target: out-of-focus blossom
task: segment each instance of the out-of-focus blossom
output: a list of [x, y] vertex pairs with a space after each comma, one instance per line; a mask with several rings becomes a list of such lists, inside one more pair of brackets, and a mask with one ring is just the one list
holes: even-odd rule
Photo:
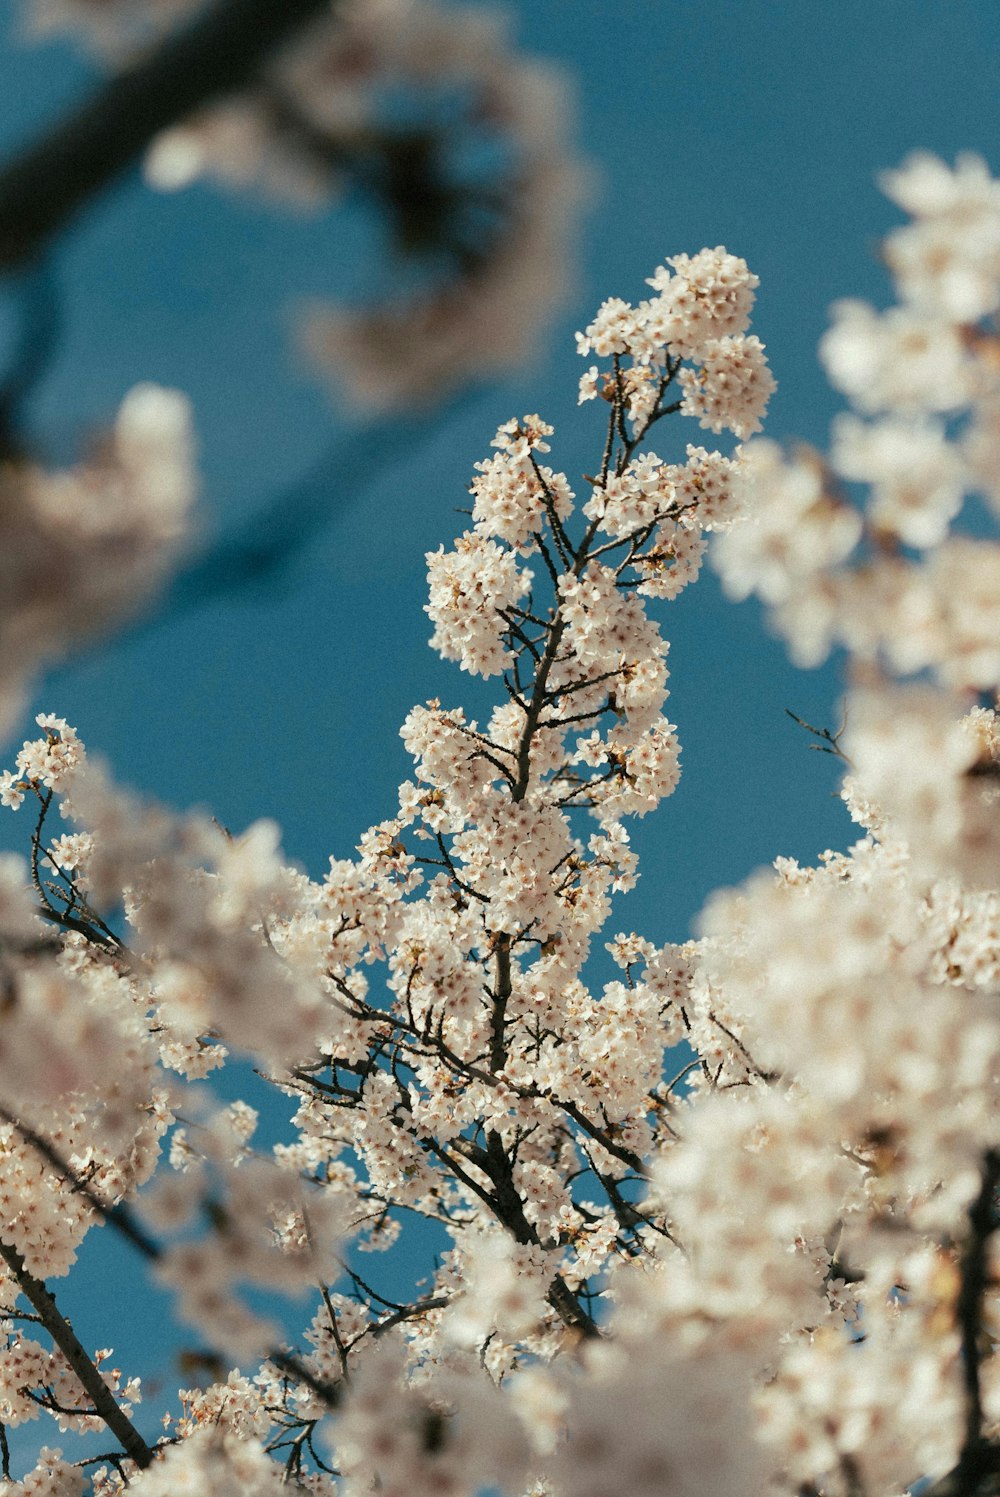
[[91, 459], [66, 472], [49, 472], [30, 462], [8, 461], [0, 465], [0, 622], [4, 643], [0, 674], [0, 733], [9, 729], [37, 668], [149, 602], [182, 546], [196, 489], [190, 407], [180, 393], [142, 384], [126, 396], [109, 436]]

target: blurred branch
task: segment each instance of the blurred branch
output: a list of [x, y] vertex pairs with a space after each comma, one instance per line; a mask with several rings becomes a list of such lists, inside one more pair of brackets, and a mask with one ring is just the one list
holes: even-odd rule
[[336, 438], [306, 476], [282, 490], [246, 520], [231, 527], [180, 570], [158, 606], [133, 626], [133, 633], [158, 626], [214, 600], [252, 589], [277, 590], [319, 536], [353, 503], [404, 458], [411, 459], [425, 441], [482, 395], [482, 386], [474, 384], [455, 397], [430, 422], [425, 415], [394, 415], [375, 419]]
[[63, 328], [62, 307], [57, 284], [50, 265], [45, 259], [40, 259], [11, 280], [9, 289], [14, 301], [16, 327], [13, 348], [0, 382], [0, 460], [18, 456], [21, 448], [18, 432], [23, 407], [46, 372], [59, 346]]
[[0, 171], [0, 271], [30, 263], [53, 237], [67, 227], [79, 210], [132, 165], [159, 132], [220, 96], [237, 91], [251, 82], [265, 58], [304, 24], [330, 7], [330, 0], [222, 0], [199, 19], [132, 66], [108, 80], [95, 95], [62, 119]]
[[1000, 1151], [991, 1147], [984, 1154], [980, 1192], [968, 1209], [969, 1232], [959, 1261], [960, 1287], [956, 1305], [956, 1318], [961, 1338], [961, 1354], [965, 1404], [965, 1430], [959, 1461], [953, 1470], [926, 1491], [925, 1497], [1000, 1497], [1000, 1444], [984, 1434], [985, 1416], [981, 1378], [982, 1361], [992, 1348], [990, 1334], [984, 1322], [984, 1300], [989, 1284], [989, 1242], [1000, 1226], [997, 1195], [1000, 1188]]

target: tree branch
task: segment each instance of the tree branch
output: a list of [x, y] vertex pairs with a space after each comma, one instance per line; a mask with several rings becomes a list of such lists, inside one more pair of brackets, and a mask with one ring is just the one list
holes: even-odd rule
[[961, 1337], [962, 1368], [965, 1403], [964, 1437], [958, 1463], [946, 1476], [929, 1488], [926, 1497], [996, 1497], [1000, 1490], [1000, 1447], [983, 1434], [984, 1415], [980, 1377], [980, 1368], [983, 1352], [983, 1297], [987, 1286], [988, 1242], [1000, 1223], [997, 1210], [997, 1192], [1000, 1187], [1000, 1150], [990, 1148], [984, 1153], [980, 1192], [968, 1210], [969, 1231], [960, 1260], [960, 1288], [956, 1305], [956, 1317]]
[[987, 1280], [987, 1256], [989, 1239], [998, 1226], [996, 1197], [1000, 1178], [1000, 1152], [991, 1148], [985, 1152], [980, 1193], [969, 1209], [969, 1233], [960, 1263], [961, 1283], [956, 1309], [961, 1334], [963, 1377], [966, 1404], [965, 1433], [960, 1464], [970, 1465], [975, 1462], [982, 1440], [983, 1412], [980, 1382], [981, 1342], [983, 1335], [982, 1302]]
[[43, 1325], [63, 1355], [90, 1399], [94, 1409], [117, 1439], [126, 1455], [143, 1470], [153, 1461], [153, 1452], [120, 1407], [93, 1361], [77, 1337], [69, 1322], [60, 1312], [53, 1297], [43, 1282], [29, 1272], [20, 1253], [11, 1245], [0, 1240], [0, 1254], [21, 1290], [37, 1312]]
[[109, 186], [136, 161], [157, 134], [194, 111], [249, 84], [268, 55], [308, 21], [328, 10], [329, 0], [223, 0], [148, 56], [107, 81], [92, 97], [63, 118], [0, 171], [0, 271], [33, 261], [51, 239], [64, 230], [87, 202]]

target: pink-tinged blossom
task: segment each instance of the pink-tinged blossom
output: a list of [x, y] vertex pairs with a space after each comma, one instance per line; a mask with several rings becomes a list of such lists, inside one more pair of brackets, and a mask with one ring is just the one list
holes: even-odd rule
[[[178, 1497], [182, 1493], [191, 1497], [286, 1497], [288, 1488], [285, 1482], [283, 1465], [267, 1454], [256, 1438], [231, 1433], [220, 1427], [207, 1426], [197, 1429], [180, 1443], [165, 1448], [148, 1470], [132, 1478], [128, 1491], [138, 1497]], [[332, 1485], [324, 1489], [332, 1494]]]
[[471, 490], [474, 500], [473, 518], [479, 535], [501, 539], [523, 555], [536, 550], [536, 535], [542, 527], [543, 516], [549, 507], [564, 522], [572, 513], [574, 496], [564, 475], [536, 462], [533, 453], [549, 450], [542, 436], [553, 431], [538, 418], [526, 416], [521, 424], [513, 420], [501, 428], [492, 445], [500, 449], [495, 456], [477, 463]]
[[740, 470], [740, 457], [730, 458], [718, 452], [687, 444], [687, 463], [669, 465], [665, 471], [671, 484], [674, 501], [680, 511], [683, 523], [707, 531], [727, 529], [740, 511], [737, 481]]
[[583, 332], [576, 335], [578, 354], [585, 357], [592, 352], [603, 360], [614, 354], [633, 352], [640, 344], [640, 323], [635, 310], [629, 303], [620, 298], [609, 298], [603, 302], [596, 316]]
[[704, 536], [678, 522], [672, 522], [658, 527], [655, 534], [655, 548], [636, 566], [642, 577], [637, 590], [641, 596], [664, 599], [675, 599], [684, 588], [697, 579], [708, 544]]
[[37, 1464], [22, 1480], [7, 1482], [4, 1486], [4, 1497], [82, 1497], [86, 1489], [86, 1477], [78, 1466], [62, 1459], [62, 1449], [43, 1446], [40, 1451]]
[[728, 594], [739, 600], [753, 593], [771, 605], [782, 605], [819, 575], [850, 555], [861, 535], [861, 519], [854, 510], [831, 496], [822, 465], [809, 454], [789, 460], [775, 443], [763, 440], [750, 444], [743, 452], [739, 470], [741, 523], [715, 538], [711, 555]]
[[475, 1353], [450, 1368], [434, 1368], [424, 1380], [407, 1380], [405, 1349], [396, 1335], [389, 1335], [369, 1346], [352, 1380], [337, 1429], [336, 1457], [349, 1491], [360, 1492], [375, 1486], [389, 1497], [438, 1497], [443, 1492], [465, 1497], [498, 1483], [526, 1484], [529, 1475], [524, 1438], [507, 1398], [482, 1372]]
[[[620, 1488], [638, 1497], [660, 1497], [665, 1491], [680, 1497], [697, 1497], [705, 1491], [706, 1472], [711, 1472], [712, 1490], [719, 1497], [762, 1497], [767, 1485], [768, 1463], [755, 1442], [747, 1400], [750, 1381], [744, 1360], [722, 1345], [681, 1348], [663, 1337], [596, 1350], [579, 1373], [567, 1367], [540, 1381], [536, 1396], [566, 1399], [565, 1435], [543, 1469], [557, 1492], [572, 1492], [578, 1497], [603, 1497]], [[526, 1413], [535, 1416], [525, 1397]]]
[[948, 441], [942, 423], [888, 418], [869, 424], [845, 414], [834, 424], [831, 459], [835, 469], [847, 479], [872, 485], [867, 518], [875, 528], [896, 536], [905, 545], [926, 549], [942, 541], [962, 505], [967, 481], [964, 466], [954, 444]]
[[618, 538], [640, 531], [662, 517], [673, 505], [673, 492], [662, 463], [654, 454], [640, 454], [629, 463], [621, 473], [609, 473], [601, 486], [595, 488], [592, 497], [583, 508], [588, 518], [600, 520], [602, 529], [607, 535]]
[[927, 879], [955, 873], [968, 887], [990, 888], [996, 884], [996, 860], [1000, 846], [994, 809], [999, 797], [992, 753], [984, 751], [978, 734], [962, 717], [958, 703], [948, 695], [924, 685], [890, 690], [857, 692], [852, 695], [847, 745], [859, 787], [884, 813], [892, 831], [906, 842], [915, 871]]
[[446, 1334], [458, 1345], [477, 1349], [494, 1334], [508, 1341], [518, 1341], [529, 1335], [550, 1314], [545, 1295], [548, 1279], [547, 1266], [540, 1250], [518, 1245], [496, 1234], [464, 1234], [460, 1244], [463, 1292], [452, 1301], [446, 1316]]

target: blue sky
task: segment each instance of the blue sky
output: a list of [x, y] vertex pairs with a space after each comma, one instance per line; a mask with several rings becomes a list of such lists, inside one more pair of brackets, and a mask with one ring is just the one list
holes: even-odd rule
[[[147, 625], [50, 673], [33, 705], [66, 716], [124, 779], [177, 806], [204, 805], [235, 831], [265, 814], [283, 825], [288, 855], [321, 877], [329, 855], [348, 856], [362, 830], [395, 809], [395, 786], [410, 771], [396, 733], [409, 706], [430, 696], [481, 707], [489, 695], [428, 652], [423, 554], [455, 534], [473, 465], [507, 416], [537, 409], [557, 427], [551, 460], [573, 479], [595, 467], [602, 413], [574, 404], [579, 362], [571, 338], [606, 295], [641, 296], [644, 279], [665, 256], [721, 243], [745, 257], [762, 279], [753, 329], [765, 340], [779, 387], [766, 428], [772, 437], [822, 443], [839, 400], [828, 390], [814, 354], [830, 302], [845, 295], [889, 299], [876, 251], [898, 214], [879, 194], [874, 177], [918, 146], [947, 156], [974, 149], [1000, 171], [1000, 19], [995, 0], [635, 0], [526, 0], [510, 6], [523, 48], [563, 64], [577, 92], [579, 147], [597, 169], [593, 202], [579, 229], [580, 276], [537, 364], [395, 434], [348, 428], [289, 349], [293, 304], [356, 285], [359, 226], [341, 217], [313, 223], [203, 188], [159, 199], [133, 180], [120, 185], [61, 245], [56, 265], [66, 314], [63, 342], [29, 414], [38, 444], [59, 459], [142, 378], [182, 387], [193, 397], [201, 450], [205, 533], [236, 525], [307, 479], [316, 510], [327, 517], [279, 585], [248, 589]], [[819, 724], [837, 725], [837, 667], [807, 674], [792, 669], [754, 604], [727, 604], [710, 574], [665, 613], [673, 692], [668, 708], [683, 745], [684, 776], [677, 794], [635, 831], [644, 876], [611, 923], [661, 941], [683, 939], [707, 892], [781, 853], [811, 860], [826, 846], [845, 845], [853, 830], [835, 798], [835, 768], [783, 714], [786, 707]], [[87, 85], [91, 67], [62, 45], [23, 51], [12, 44], [16, 6], [3, 0], [3, 145], [8, 151]], [[115, 1346], [148, 1357], [148, 1320], [138, 1306]], [[677, 421], [656, 446], [671, 461], [699, 434], [694, 423]], [[93, 1253], [81, 1289], [108, 1281], [114, 1259]], [[109, 1340], [96, 1297], [79, 1298], [98, 1344]], [[10, 817], [0, 828], [7, 845], [29, 828]]]

